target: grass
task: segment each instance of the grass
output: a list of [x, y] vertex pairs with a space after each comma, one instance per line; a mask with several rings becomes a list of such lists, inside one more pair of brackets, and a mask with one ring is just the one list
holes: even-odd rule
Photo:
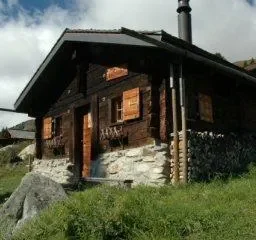
[[0, 152], [0, 207], [5, 201], [17, 187], [19, 185], [22, 178], [28, 170], [26, 166], [27, 160], [20, 162], [20, 159], [17, 158], [18, 153], [31, 143], [31, 141], [26, 141], [13, 145], [13, 147], [8, 149], [5, 151]]
[[16, 189], [20, 182], [22, 178], [25, 174], [27, 171], [27, 167], [24, 165], [26, 164], [20, 164], [16, 166], [15, 167], [10, 165], [6, 166], [1, 166], [0, 169], [0, 207], [6, 199], [10, 196], [12, 192]]
[[151, 187], [137, 187], [128, 191], [127, 190], [108, 187], [104, 186], [73, 193], [68, 200], [53, 206], [24, 227], [14, 239], [18, 240], [25, 239], [89, 239], [93, 240], [136, 239], [148, 240], [193, 239], [256, 239], [256, 167], [253, 167], [247, 175], [234, 179], [229, 180], [224, 182], [219, 180], [208, 183], [191, 184], [187, 186], [175, 187], [168, 186], [155, 188]]

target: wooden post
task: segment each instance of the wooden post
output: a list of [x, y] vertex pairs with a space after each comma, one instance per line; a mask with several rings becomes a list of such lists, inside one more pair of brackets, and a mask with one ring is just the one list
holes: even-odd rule
[[41, 159], [42, 157], [42, 117], [36, 117], [35, 122], [35, 126], [36, 130], [35, 134], [36, 144], [36, 157], [37, 159]]
[[177, 86], [176, 82], [174, 78], [174, 73], [173, 64], [171, 64], [170, 67], [170, 83], [172, 99], [172, 108], [173, 128], [173, 157], [174, 161], [173, 172], [173, 183], [175, 184], [179, 182], [179, 137], [178, 133], [177, 106], [177, 97], [176, 90]]
[[76, 131], [76, 120], [75, 109], [73, 106], [70, 110], [70, 121], [69, 138], [69, 158], [70, 162], [75, 163], [77, 155], [76, 152], [76, 133], [75, 135]]
[[183, 74], [183, 66], [181, 63], [180, 68], [179, 84], [180, 86], [180, 98], [181, 112], [182, 130], [182, 160], [183, 158], [182, 165], [182, 172], [183, 176], [182, 181], [183, 183], [187, 183], [188, 181], [188, 172], [187, 145], [187, 121], [186, 123], [187, 115], [185, 91], [185, 80]]
[[98, 153], [99, 139], [99, 111], [98, 94], [97, 96], [96, 94], [92, 96], [91, 101], [91, 105], [92, 123], [93, 121], [92, 128], [93, 126], [92, 133], [92, 157], [94, 158], [96, 157]]
[[29, 154], [29, 161], [28, 172], [31, 172], [32, 170], [32, 166], [33, 158], [31, 154]]

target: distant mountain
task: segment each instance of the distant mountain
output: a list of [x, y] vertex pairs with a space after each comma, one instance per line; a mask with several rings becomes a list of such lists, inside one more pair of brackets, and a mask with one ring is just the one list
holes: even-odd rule
[[10, 129], [18, 130], [31, 131], [35, 131], [35, 121], [33, 120], [29, 120], [24, 122], [23, 122], [12, 127]]

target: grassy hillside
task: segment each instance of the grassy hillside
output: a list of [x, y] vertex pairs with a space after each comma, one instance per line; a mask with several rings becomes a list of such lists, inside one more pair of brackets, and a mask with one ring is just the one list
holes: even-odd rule
[[192, 184], [185, 187], [163, 187], [159, 188], [147, 187], [138, 187], [127, 191], [123, 189], [119, 189], [107, 187], [100, 187], [86, 190], [82, 192], [73, 193], [69, 200], [52, 207], [31, 223], [26, 225], [15, 239], [93, 239], [98, 240], [129, 239], [156, 240], [185, 239], [256, 239], [256, 169], [254, 166], [247, 175], [224, 182], [220, 181], [215, 181], [211, 183]]
[[35, 121], [33, 120], [28, 120], [24, 122], [23, 122], [12, 127], [10, 129], [20, 130], [29, 131], [35, 131]]
[[28, 170], [27, 166], [26, 165], [28, 164], [28, 160], [20, 161], [22, 160], [17, 157], [21, 150], [22, 150], [30, 144], [31, 144], [31, 141], [25, 141], [14, 145], [4, 151], [0, 151], [0, 207], [3, 203], [11, 194], [16, 188], [19, 184], [22, 178]]
[[15, 167], [10, 166], [6, 166], [0, 165], [0, 207], [4, 202], [18, 186], [22, 178], [25, 174], [27, 171], [27, 167], [24, 165], [26, 164], [21, 164]]

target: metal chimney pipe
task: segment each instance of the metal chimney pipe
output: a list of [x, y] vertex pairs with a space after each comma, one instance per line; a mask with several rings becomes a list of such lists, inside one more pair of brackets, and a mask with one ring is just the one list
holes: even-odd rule
[[178, 24], [179, 38], [180, 38], [187, 42], [192, 43], [192, 36], [191, 19], [191, 15], [190, 13], [192, 9], [191, 8], [189, 4], [189, 0], [178, 0], [178, 5], [177, 12], [179, 13], [178, 18]]

